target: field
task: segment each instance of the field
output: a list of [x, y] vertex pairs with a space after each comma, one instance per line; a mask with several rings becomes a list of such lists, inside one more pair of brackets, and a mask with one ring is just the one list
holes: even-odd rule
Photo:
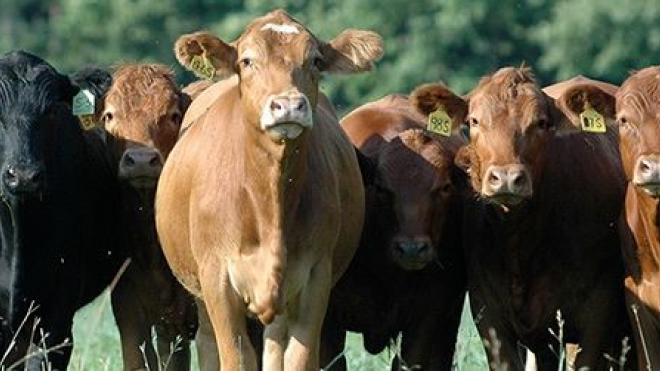
[[[113, 371], [122, 369], [121, 356], [119, 345], [119, 335], [111, 313], [109, 296], [106, 292], [94, 302], [79, 311], [74, 320], [74, 336], [75, 348], [68, 371], [98, 371], [108, 370]], [[485, 355], [481, 349], [480, 342], [466, 306], [464, 311], [458, 340], [454, 366], [455, 370], [477, 371], [486, 369]], [[360, 336], [356, 334], [348, 334], [346, 353], [349, 364], [349, 371], [372, 371], [389, 370], [390, 352], [394, 352], [394, 348], [375, 356], [371, 355], [362, 348]], [[193, 350], [194, 371], [197, 369], [195, 355]]]

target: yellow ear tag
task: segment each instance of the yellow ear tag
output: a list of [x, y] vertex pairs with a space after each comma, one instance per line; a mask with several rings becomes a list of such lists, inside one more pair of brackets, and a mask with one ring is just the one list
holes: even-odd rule
[[81, 128], [87, 131], [90, 130], [94, 129], [99, 126], [97, 121], [94, 116], [95, 115], [79, 115], [78, 117]]
[[452, 131], [452, 121], [450, 117], [441, 105], [437, 110], [429, 114], [428, 121], [427, 129], [431, 132], [445, 136], [450, 136]]
[[587, 106], [583, 112], [579, 116], [581, 124], [582, 131], [586, 132], [597, 133], [606, 133], [606, 125], [604, 117], [599, 113], [591, 107]]
[[208, 59], [200, 55], [195, 55], [191, 60], [190, 65], [190, 69], [198, 74], [198, 75], [210, 80], [215, 76], [215, 70], [214, 68]]

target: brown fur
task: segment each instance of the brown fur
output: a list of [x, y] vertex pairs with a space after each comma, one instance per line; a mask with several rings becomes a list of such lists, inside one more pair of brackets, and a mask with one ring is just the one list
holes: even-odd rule
[[[181, 286], [172, 274], [164, 258], [156, 236], [153, 205], [156, 182], [160, 168], [155, 166], [150, 185], [135, 187], [133, 175], [123, 161], [128, 151], [137, 150], [141, 153], [151, 153], [155, 158], [166, 159], [176, 140], [183, 115], [190, 99], [177, 88], [171, 70], [165, 66], [156, 64], [127, 64], [118, 68], [113, 77], [113, 84], [107, 92], [100, 108], [103, 123], [108, 133], [107, 146], [116, 162], [118, 176], [122, 185], [121, 195], [123, 228], [123, 241], [130, 254], [132, 261], [112, 292], [113, 311], [120, 331], [125, 370], [132, 370], [144, 368], [161, 369], [164, 364], [157, 364], [156, 351], [162, 363], [170, 359], [168, 370], [185, 370], [190, 368], [189, 342], [197, 326], [196, 310], [193, 299]], [[170, 357], [169, 346], [175, 342], [181, 335], [180, 349]], [[155, 327], [157, 350], [152, 346], [151, 327]]]
[[[420, 367], [425, 370], [449, 370], [451, 366], [465, 288], [465, 273], [460, 253], [459, 224], [463, 191], [467, 188], [464, 176], [453, 164], [453, 157], [461, 142], [458, 137], [444, 138], [425, 131], [426, 120], [414, 110], [407, 96], [391, 95], [357, 108], [342, 119], [342, 125], [353, 142], [368, 159], [374, 175], [366, 178], [366, 206], [365, 226], [357, 253], [348, 270], [333, 290], [324, 330], [323, 351], [328, 361], [342, 350], [346, 330], [362, 333], [366, 350], [376, 354], [402, 334], [401, 358], [395, 358], [392, 368], [398, 370], [403, 359], [410, 367]], [[428, 241], [430, 249], [406, 260], [397, 253], [397, 243]], [[343, 363], [332, 368], [343, 369]]]
[[[318, 108], [317, 103], [326, 104], [327, 100], [319, 99], [318, 84], [323, 64], [316, 61], [339, 51], [323, 50], [321, 42], [283, 11], [275, 11], [253, 21], [244, 34], [231, 44], [216, 40], [219, 49], [231, 48], [236, 54], [224, 53], [221, 62], [215, 64], [219, 74], [239, 74], [214, 102], [202, 113], [191, 111], [195, 119], [182, 136], [165, 166], [157, 194], [156, 221], [164, 252], [175, 274], [188, 289], [203, 300], [213, 326], [222, 370], [257, 369], [257, 356], [247, 334], [246, 316], [257, 316], [264, 325], [264, 369], [317, 370], [320, 329], [325, 312], [330, 289], [347, 267], [357, 245], [363, 217], [363, 190], [354, 151], [339, 127], [330, 107]], [[313, 126], [292, 139], [275, 140], [261, 128], [262, 111], [273, 108], [265, 102], [283, 95], [306, 98], [313, 111]], [[296, 25], [301, 32], [284, 37], [262, 27], [267, 23]], [[378, 58], [379, 54], [368, 56], [369, 62], [352, 55], [354, 65], [367, 64]], [[188, 45], [200, 44], [195, 36], [186, 35]], [[347, 37], [342, 44], [348, 51], [353, 40]], [[281, 43], [274, 49], [265, 39]], [[355, 72], [344, 67], [341, 72]]]
[[[654, 369], [660, 365], [660, 291], [658, 287], [660, 283], [660, 228], [658, 227], [659, 203], [657, 195], [653, 196], [644, 191], [644, 182], [640, 182], [639, 175], [642, 160], [658, 163], [657, 159], [660, 154], [660, 66], [651, 66], [634, 73], [624, 82], [616, 95], [616, 110], [620, 129], [620, 151], [628, 182], [621, 224], [622, 248], [625, 259], [627, 274], [625, 282], [629, 315], [636, 333], [635, 338], [638, 345], [639, 370]], [[651, 183], [658, 180], [650, 179]]]
[[[527, 69], [506, 68], [482, 80], [470, 94], [467, 122], [470, 126], [471, 144], [460, 151], [457, 160], [469, 173], [477, 199], [466, 205], [465, 251], [468, 268], [468, 287], [473, 314], [481, 316], [477, 326], [483, 339], [491, 339], [489, 331], [494, 330], [501, 345], [499, 356], [511, 369], [522, 370], [524, 362], [519, 355], [518, 343], [523, 344], [536, 354], [539, 370], [557, 370], [557, 356], [547, 349], [557, 343], [547, 330], [556, 328], [556, 311], [560, 310], [565, 321], [563, 342], [578, 343], [582, 349], [575, 361], [576, 368], [607, 369], [605, 354], [620, 354], [621, 339], [631, 333], [625, 319], [622, 284], [622, 266], [616, 230], [619, 206], [623, 196], [623, 171], [616, 155], [617, 134], [611, 130], [604, 134], [578, 133], [558, 137], [557, 132], [576, 132], [571, 121], [538, 86]], [[492, 180], [488, 168], [511, 166], [529, 171], [532, 187], [515, 202], [505, 198], [493, 200], [486, 190]], [[593, 91], [588, 87], [573, 90], [588, 99], [598, 95], [581, 93]], [[558, 101], [571, 101], [570, 87], [567, 94], [558, 97]]]

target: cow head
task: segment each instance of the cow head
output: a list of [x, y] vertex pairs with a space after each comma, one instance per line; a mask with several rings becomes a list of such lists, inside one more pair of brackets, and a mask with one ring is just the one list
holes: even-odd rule
[[46, 137], [54, 131], [62, 118], [75, 119], [69, 112], [72, 98], [77, 91], [68, 78], [58, 73], [50, 64], [35, 56], [21, 51], [5, 54], [0, 61], [0, 193], [3, 199], [27, 197], [40, 194], [46, 181], [44, 151]]
[[376, 160], [376, 175], [374, 181], [377, 191], [387, 204], [391, 206], [396, 217], [396, 226], [389, 250], [394, 262], [405, 270], [419, 270], [436, 260], [435, 247], [439, 245], [446, 217], [450, 213], [451, 199], [456, 187], [453, 159], [457, 146], [444, 145], [436, 138], [420, 129], [410, 129], [401, 133], [383, 147]]
[[647, 194], [655, 198], [660, 197], [660, 66], [651, 66], [636, 72], [626, 79], [616, 94], [616, 115], [619, 126], [621, 156], [627, 179], [633, 184], [641, 189]]
[[189, 97], [181, 92], [174, 80], [173, 74], [169, 68], [155, 64], [128, 64], [117, 69], [113, 76], [113, 82], [104, 99], [100, 112], [101, 121], [106, 132], [111, 136], [110, 147], [118, 161], [118, 177], [136, 188], [154, 188], [156, 184], [166, 158], [176, 142], [183, 115], [190, 102]]
[[[455, 162], [469, 173], [473, 189], [483, 198], [494, 202], [507, 210], [532, 196], [535, 182], [539, 181], [545, 161], [547, 144], [557, 132], [573, 132], [577, 131], [555, 106], [551, 98], [544, 94], [527, 68], [503, 68], [492, 75], [482, 79], [478, 85], [469, 95], [469, 100], [456, 100], [446, 87], [439, 84], [428, 85], [418, 92], [423, 98], [419, 107], [422, 112], [428, 114], [440, 106], [454, 112], [454, 123], [464, 122], [469, 133], [470, 143], [459, 150]], [[461, 121], [461, 113], [466, 114]]]
[[277, 10], [253, 21], [237, 40], [229, 44], [206, 32], [200, 32], [180, 37], [175, 44], [175, 54], [182, 65], [205, 77], [222, 78], [236, 74], [240, 77], [239, 87], [241, 94], [242, 111], [247, 121], [279, 142], [294, 139], [313, 126], [315, 111], [319, 95], [318, 88], [321, 73], [353, 73], [370, 70], [373, 62], [382, 55], [382, 39], [372, 31], [346, 30], [329, 43], [322, 42], [301, 24], [283, 11]]

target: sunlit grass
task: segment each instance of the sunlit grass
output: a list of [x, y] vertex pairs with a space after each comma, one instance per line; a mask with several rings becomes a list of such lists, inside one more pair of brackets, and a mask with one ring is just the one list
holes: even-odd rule
[[[122, 363], [119, 336], [111, 311], [109, 294], [105, 293], [92, 303], [79, 311], [74, 320], [74, 349], [72, 359], [68, 371], [122, 370]], [[466, 305], [460, 327], [454, 366], [455, 370], [475, 371], [486, 370], [487, 362], [477, 333]], [[372, 371], [389, 370], [391, 359], [395, 349], [387, 350], [378, 355], [372, 355], [365, 351], [362, 345], [362, 340], [360, 334], [348, 334], [347, 339], [346, 357], [349, 371]], [[195, 351], [193, 343], [192, 357], [193, 361], [193, 370], [198, 370]]]

